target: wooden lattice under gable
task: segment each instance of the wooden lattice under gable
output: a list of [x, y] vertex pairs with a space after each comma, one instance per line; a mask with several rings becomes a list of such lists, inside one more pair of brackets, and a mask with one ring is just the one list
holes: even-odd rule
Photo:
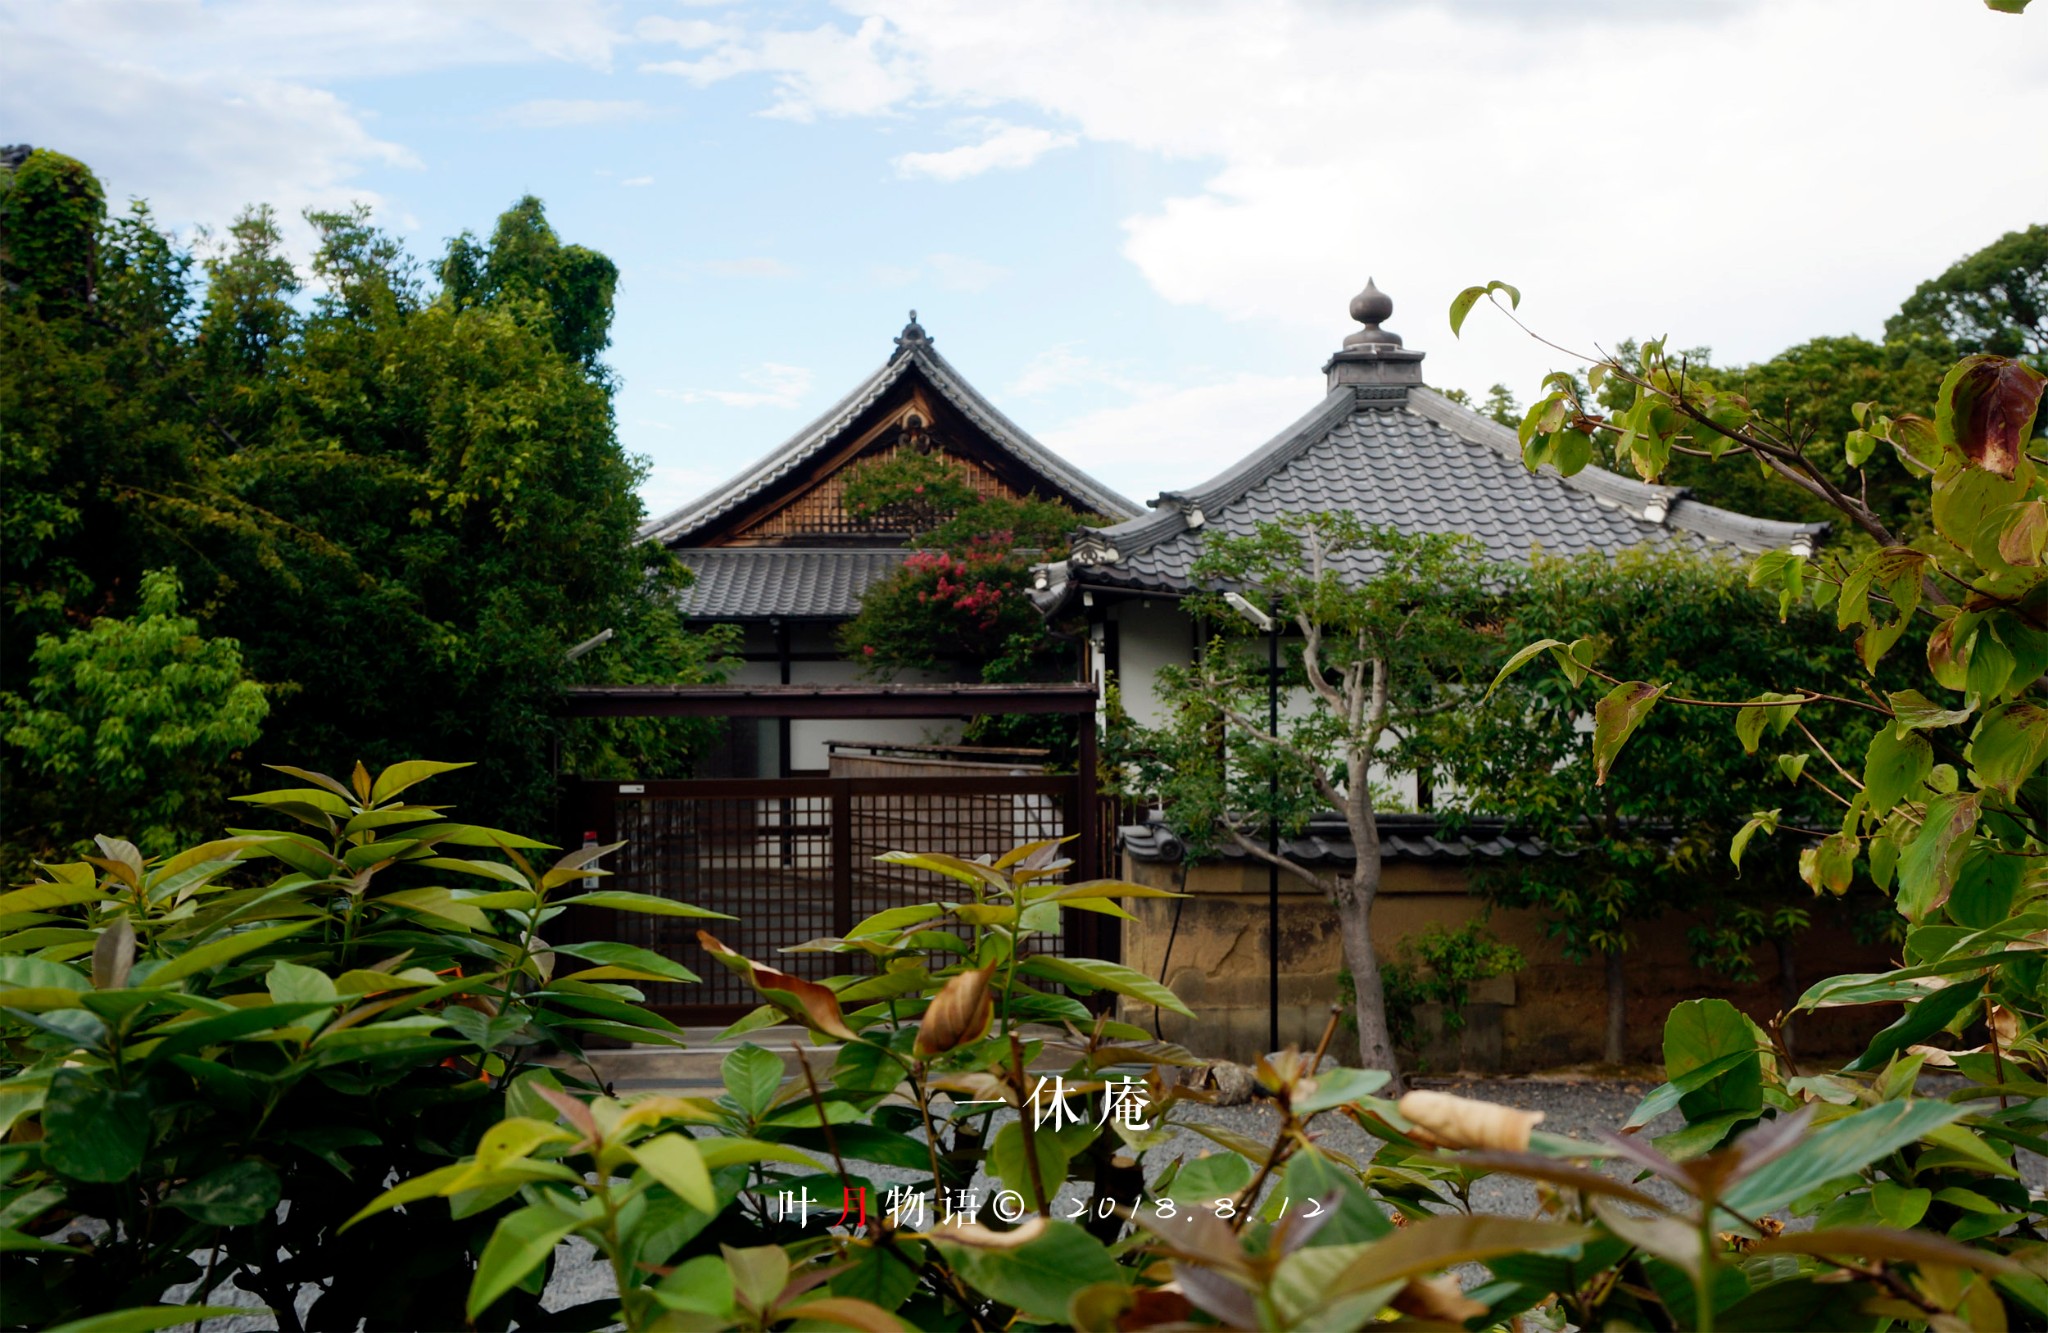
[[736, 528], [729, 540], [731, 544], [795, 544], [807, 540], [844, 540], [868, 537], [900, 541], [918, 521], [911, 516], [885, 513], [859, 520], [845, 511], [844, 494], [849, 473], [856, 465], [892, 456], [906, 449], [935, 450], [960, 469], [979, 497], [1020, 499], [1024, 496], [975, 459], [947, 446], [947, 442], [929, 430], [930, 412], [915, 400], [887, 418], [861, 445], [839, 457], [827, 473], [788, 497], [783, 503]]

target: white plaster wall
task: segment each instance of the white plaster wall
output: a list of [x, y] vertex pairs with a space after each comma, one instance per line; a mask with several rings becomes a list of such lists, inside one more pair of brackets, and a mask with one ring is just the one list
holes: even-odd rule
[[1157, 727], [1165, 720], [1168, 710], [1157, 689], [1157, 673], [1163, 665], [1184, 665], [1189, 661], [1193, 635], [1190, 619], [1180, 611], [1178, 603], [1164, 598], [1148, 601], [1118, 602], [1107, 613], [1119, 626], [1120, 689], [1125, 708], [1135, 720], [1146, 727]]
[[[1158, 671], [1165, 665], [1186, 665], [1191, 659], [1194, 641], [1192, 623], [1173, 600], [1157, 599], [1148, 602], [1124, 602], [1110, 608], [1109, 615], [1119, 623], [1120, 686], [1126, 710], [1143, 726], [1160, 727], [1170, 711], [1170, 701], [1161, 698], [1157, 682]], [[1419, 784], [1415, 774], [1393, 772], [1374, 764], [1370, 778], [1377, 788], [1391, 789], [1401, 809], [1417, 808]], [[1286, 692], [1279, 701], [1283, 719], [1304, 716], [1317, 705], [1306, 689]], [[1246, 651], [1264, 655], [1264, 639], [1246, 642]], [[1445, 794], [1440, 784], [1437, 798]]]
[[[791, 767], [795, 770], [824, 770], [829, 764], [828, 743], [835, 740], [895, 744], [947, 743], [959, 740], [961, 723], [948, 719], [848, 718], [840, 719], [799, 719], [791, 721]], [[873, 684], [853, 662], [795, 662], [791, 668], [792, 684]], [[946, 683], [950, 677], [924, 673], [901, 672], [894, 678], [897, 683]], [[777, 665], [765, 663], [772, 677]]]

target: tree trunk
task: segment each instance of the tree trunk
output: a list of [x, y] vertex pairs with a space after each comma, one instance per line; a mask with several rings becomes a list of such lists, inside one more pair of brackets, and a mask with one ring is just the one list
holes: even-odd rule
[[1794, 1009], [1800, 996], [1792, 937], [1782, 936], [1772, 940], [1777, 953], [1780, 991], [1780, 1009], [1779, 1036], [1787, 1055], [1795, 1055], [1793, 1043]]
[[1625, 1057], [1626, 1023], [1626, 994], [1623, 952], [1616, 950], [1607, 952], [1604, 957], [1606, 990], [1606, 1024], [1603, 1060], [1610, 1065], [1620, 1065]]
[[1360, 1067], [1388, 1071], [1393, 1078], [1386, 1090], [1391, 1096], [1403, 1091], [1403, 1079], [1388, 1027], [1381, 973], [1371, 929], [1370, 915], [1377, 888], [1377, 860], [1370, 871], [1339, 879], [1333, 898], [1345, 962], [1354, 979]]

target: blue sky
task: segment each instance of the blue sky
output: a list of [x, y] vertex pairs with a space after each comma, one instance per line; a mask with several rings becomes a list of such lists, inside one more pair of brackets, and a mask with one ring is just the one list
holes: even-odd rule
[[657, 513], [718, 481], [792, 433], [881, 361], [912, 305], [950, 359], [1022, 425], [1137, 499], [1201, 481], [1317, 401], [1321, 361], [1348, 329], [1343, 305], [1370, 273], [1397, 301], [1394, 320], [1438, 385], [1530, 391], [1546, 368], [1572, 363], [1483, 314], [1454, 343], [1443, 310], [1459, 286], [1497, 276], [1520, 284], [1529, 320], [1571, 347], [1655, 332], [1749, 359], [1818, 333], [1875, 332], [1913, 284], [2004, 231], [2048, 218], [2048, 16], [1997, 16], [1971, 0], [1245, 0], [1151, 4], [1069, 0], [897, 0], [765, 5], [432, 0], [19, 0], [0, 4], [0, 141], [42, 144], [86, 159], [117, 196], [142, 195], [178, 227], [219, 226], [250, 200], [296, 210], [362, 199], [422, 256], [534, 192], [564, 238], [606, 251], [623, 271], [614, 347], [623, 440], [654, 464], [644, 497]]

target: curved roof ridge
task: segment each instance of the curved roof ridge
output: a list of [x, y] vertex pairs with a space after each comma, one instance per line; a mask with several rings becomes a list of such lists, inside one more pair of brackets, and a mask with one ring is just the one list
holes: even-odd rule
[[1092, 478], [1030, 435], [991, 403], [927, 341], [908, 342], [851, 391], [775, 449], [723, 483], [661, 517], [641, 525], [639, 539], [668, 542], [721, 517], [802, 464], [915, 366], [941, 395], [1027, 468], [1049, 477], [1096, 512], [1117, 521], [1142, 513], [1142, 507]]
[[[1572, 476], [1549, 472], [1564, 485], [1625, 512], [1638, 521], [1653, 526], [1660, 522], [1646, 513], [1653, 505], [1665, 510], [1662, 523], [1706, 538], [1760, 551], [1788, 546], [1802, 540], [1813, 544], [1831, 530], [1829, 523], [1798, 523], [1756, 518], [1692, 499], [1686, 488], [1647, 483], [1591, 464]], [[1492, 447], [1522, 465], [1522, 452], [1517, 432], [1426, 387], [1409, 389], [1407, 408], [1471, 441]]]
[[1027, 432], [978, 391], [928, 342], [914, 344], [904, 361], [919, 361], [936, 388], [955, 406], [1030, 467], [1053, 476], [1075, 496], [1087, 501], [1096, 511], [1116, 520], [1141, 514], [1143, 507], [1087, 475]]
[[637, 538], [665, 541], [723, 515], [768, 483], [787, 473], [862, 410], [905, 373], [913, 358], [907, 357], [886, 362], [828, 409], [771, 452], [720, 485], [658, 519], [642, 524]]
[[1122, 548], [1134, 550], [1171, 536], [1187, 527], [1184, 510], [1219, 508], [1230, 503], [1277, 472], [1354, 411], [1355, 395], [1349, 385], [1332, 389], [1320, 404], [1271, 438], [1265, 444], [1204, 483], [1181, 491], [1163, 492], [1152, 509], [1122, 523], [1085, 530]]

